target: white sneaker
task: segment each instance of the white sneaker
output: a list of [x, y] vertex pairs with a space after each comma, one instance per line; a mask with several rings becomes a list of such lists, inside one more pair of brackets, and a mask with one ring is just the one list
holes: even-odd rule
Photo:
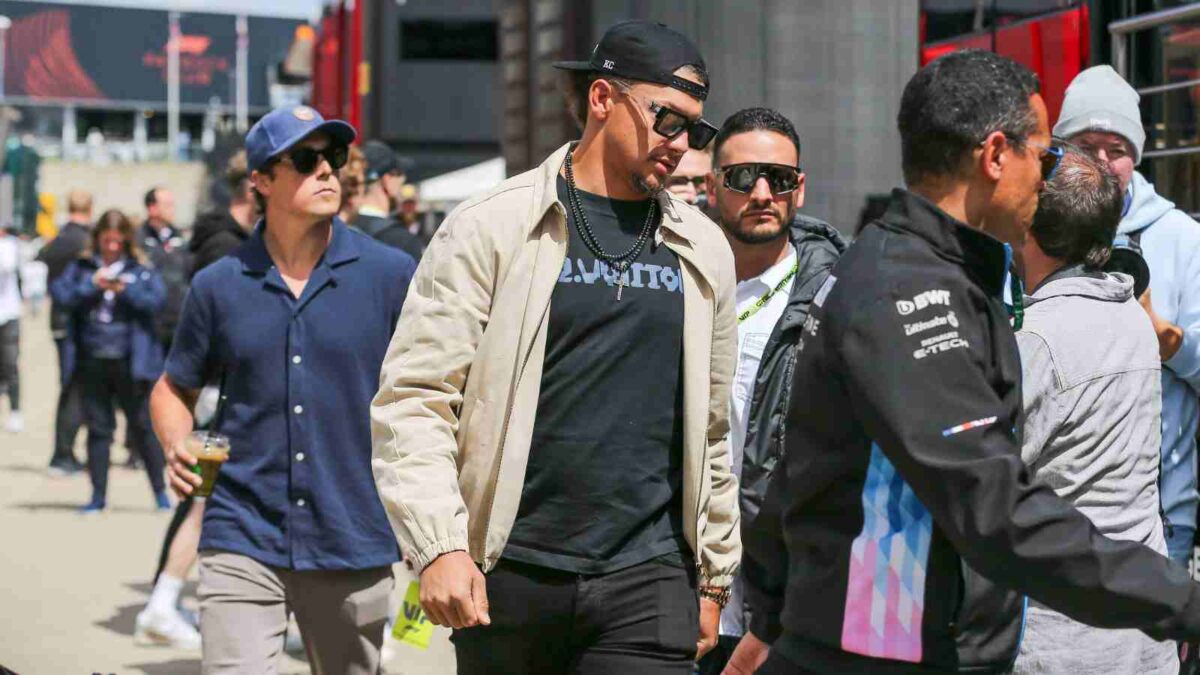
[[201, 637], [198, 631], [181, 616], [179, 612], [173, 609], [163, 612], [147, 606], [136, 618], [135, 627], [135, 643], [142, 644], [165, 645], [186, 650], [199, 650], [201, 646]]
[[290, 625], [285, 636], [285, 652], [293, 655], [297, 655], [305, 653], [305, 646], [299, 630]]
[[10, 412], [5, 427], [6, 431], [10, 433], [21, 433], [24, 429], [23, 415], [19, 412]]

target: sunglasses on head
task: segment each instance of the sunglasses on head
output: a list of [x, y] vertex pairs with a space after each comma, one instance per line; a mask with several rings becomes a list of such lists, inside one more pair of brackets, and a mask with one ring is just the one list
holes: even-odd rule
[[[652, 101], [643, 103], [655, 116], [652, 127], [655, 132], [669, 140], [674, 139], [686, 131], [688, 135], [688, 146], [695, 150], [701, 150], [708, 146], [718, 132], [718, 128], [714, 126], [702, 118], [692, 120], [682, 113], [664, 105]], [[623, 89], [624, 93], [633, 100], [640, 100], [627, 89]]]
[[800, 167], [770, 163], [743, 163], [723, 167], [717, 172], [724, 175], [722, 184], [729, 190], [740, 193], [751, 193], [759, 177], [765, 178], [772, 193], [776, 195], [786, 194], [798, 189], [799, 183]]
[[348, 162], [348, 146], [342, 145], [330, 145], [322, 149], [318, 149], [302, 146], [289, 151], [284, 155], [298, 172], [302, 174], [309, 174], [316, 170], [322, 156], [334, 171], [341, 169]]
[[1039, 160], [1041, 167], [1041, 173], [1043, 181], [1048, 181], [1053, 178], [1065, 153], [1064, 148], [1060, 145], [1053, 141], [1049, 147], [1038, 144], [1027, 140], [1026, 143], [1033, 147], [1045, 151], [1039, 156]]

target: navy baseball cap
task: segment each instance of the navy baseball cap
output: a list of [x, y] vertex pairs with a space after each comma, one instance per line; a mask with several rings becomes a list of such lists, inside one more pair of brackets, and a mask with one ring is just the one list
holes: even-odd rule
[[675, 71], [684, 66], [694, 66], [706, 71], [705, 62], [698, 48], [685, 36], [661, 23], [641, 20], [630, 20], [615, 24], [606, 31], [594, 48], [589, 61], [560, 61], [553, 64], [557, 69], [603, 73], [632, 80], [663, 84], [684, 92], [701, 101], [707, 98], [708, 87], [674, 75]]
[[415, 167], [412, 160], [398, 154], [389, 146], [382, 142], [373, 140], [365, 143], [362, 147], [367, 164], [365, 179], [367, 183], [375, 182], [388, 173], [398, 172], [407, 173]]
[[245, 141], [248, 171], [256, 171], [270, 160], [287, 150], [314, 132], [321, 131], [327, 133], [334, 142], [348, 145], [354, 141], [357, 135], [353, 126], [341, 120], [326, 120], [313, 108], [306, 106], [291, 106], [273, 110], [258, 121], [248, 132]]

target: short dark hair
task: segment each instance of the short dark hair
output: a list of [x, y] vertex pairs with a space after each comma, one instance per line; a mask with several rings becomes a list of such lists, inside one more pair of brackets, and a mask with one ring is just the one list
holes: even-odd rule
[[242, 150], [238, 150], [230, 156], [226, 164], [225, 179], [228, 186], [234, 194], [240, 194], [243, 190], [243, 183], [249, 179], [249, 174], [246, 151]]
[[[566, 101], [569, 113], [581, 132], [586, 125], [588, 109], [587, 101], [591, 85], [597, 80], [603, 79], [621, 86], [628, 87], [640, 82], [599, 72], [586, 71], [564, 71], [559, 80], [559, 88]], [[706, 88], [710, 85], [710, 79], [706, 69], [701, 64], [684, 64], [681, 68], [694, 77]]]
[[1000, 131], [1019, 148], [1036, 128], [1036, 117], [1028, 99], [1039, 90], [1038, 77], [1026, 67], [995, 53], [974, 49], [951, 52], [927, 64], [910, 79], [903, 92], [897, 121], [901, 138], [902, 164], [905, 181], [911, 186], [931, 177], [960, 175], [966, 156], [992, 132]]
[[[281, 161], [278, 156], [265, 161], [255, 172], [274, 178], [274, 167]], [[266, 213], [266, 198], [258, 191], [256, 187], [252, 186], [251, 188], [256, 205], [259, 213], [265, 215]]]
[[144, 206], [148, 208], [157, 204], [158, 202], [157, 192], [162, 188], [159, 186], [155, 186], [148, 190], [144, 196]]
[[1064, 144], [1065, 153], [1054, 176], [1048, 181], [1039, 197], [1038, 207], [1031, 229], [1031, 235], [1045, 254], [1068, 264], [1082, 264], [1091, 269], [1099, 269], [1108, 261], [1124, 205], [1124, 199], [1119, 180], [1107, 167], [1076, 147]]
[[765, 131], [774, 132], [784, 136], [792, 143], [796, 150], [798, 163], [801, 152], [801, 143], [793, 124], [783, 115], [777, 111], [763, 107], [752, 107], [735, 112], [726, 119], [713, 141], [713, 169], [719, 168], [719, 156], [721, 148], [729, 138], [736, 135], [753, 131]]

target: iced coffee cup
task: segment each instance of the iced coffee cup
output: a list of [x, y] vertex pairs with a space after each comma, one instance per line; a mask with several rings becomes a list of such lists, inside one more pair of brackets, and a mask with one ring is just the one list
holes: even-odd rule
[[198, 461], [192, 468], [193, 472], [200, 476], [202, 480], [201, 484], [194, 489], [193, 496], [202, 499], [211, 496], [222, 465], [228, 460], [230, 447], [229, 439], [225, 436], [217, 433], [205, 431], [194, 431], [188, 437], [186, 443], [186, 449]]

